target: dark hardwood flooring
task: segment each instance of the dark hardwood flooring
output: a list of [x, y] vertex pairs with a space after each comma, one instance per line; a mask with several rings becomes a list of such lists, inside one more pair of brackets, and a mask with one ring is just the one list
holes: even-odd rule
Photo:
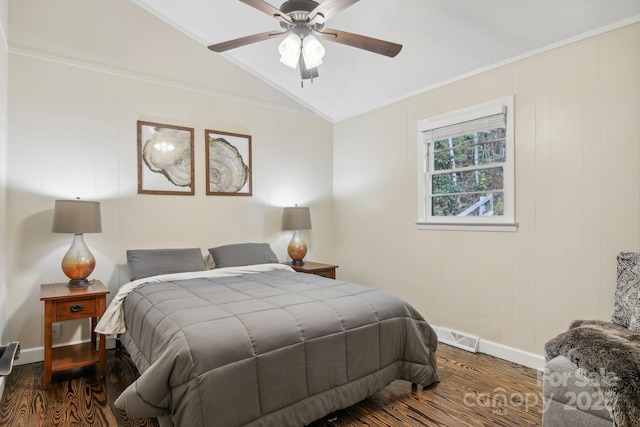
[[[520, 426], [541, 424], [542, 394], [537, 371], [482, 354], [474, 354], [440, 343], [437, 353], [441, 382], [424, 390], [405, 381], [396, 381], [380, 392], [349, 408], [337, 412], [313, 423], [311, 427], [362, 426], [380, 427], [411, 426]], [[125, 351], [109, 350], [107, 356], [107, 381], [95, 377], [96, 367], [90, 367], [54, 374], [52, 387], [49, 391], [42, 388], [43, 362], [17, 366], [8, 378], [0, 407], [0, 426], [16, 427], [29, 426], [158, 426], [156, 419], [131, 419], [113, 405], [116, 398], [137, 376], [138, 372]]]

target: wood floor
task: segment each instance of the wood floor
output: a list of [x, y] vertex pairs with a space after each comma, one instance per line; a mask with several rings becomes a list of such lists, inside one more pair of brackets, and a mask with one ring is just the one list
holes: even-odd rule
[[[441, 383], [425, 389], [412, 387], [407, 381], [396, 381], [386, 388], [358, 404], [313, 423], [313, 427], [361, 426], [380, 427], [413, 426], [441, 426], [452, 427], [475, 426], [524, 426], [541, 424], [542, 394], [537, 371], [482, 354], [473, 354], [440, 343], [437, 354]], [[43, 362], [17, 366], [8, 378], [0, 407], [0, 426], [16, 427], [27, 426], [158, 426], [156, 419], [131, 419], [113, 405], [116, 398], [139, 374], [125, 351], [108, 350], [107, 382], [94, 377], [95, 367], [54, 374], [51, 390], [42, 389]]]

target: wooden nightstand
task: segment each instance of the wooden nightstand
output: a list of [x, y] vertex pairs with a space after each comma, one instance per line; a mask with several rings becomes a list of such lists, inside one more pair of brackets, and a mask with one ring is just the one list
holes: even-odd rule
[[[44, 331], [45, 338], [44, 347], [45, 351], [44, 366], [44, 388], [50, 388], [52, 373], [73, 368], [99, 363], [100, 374], [103, 378], [106, 373], [106, 362], [105, 335], [93, 333], [99, 317], [103, 315], [106, 308], [106, 295], [110, 292], [100, 281], [96, 280], [88, 287], [69, 288], [66, 283], [41, 284], [40, 300], [45, 302]], [[92, 338], [91, 342], [54, 348], [52, 346], [52, 322], [80, 319], [91, 318], [91, 324]]]
[[304, 273], [313, 274], [321, 276], [332, 279], [336, 279], [336, 269], [339, 267], [336, 265], [332, 265], [313, 262], [305, 261], [304, 265], [293, 265], [289, 262], [283, 263], [293, 268], [295, 271]]

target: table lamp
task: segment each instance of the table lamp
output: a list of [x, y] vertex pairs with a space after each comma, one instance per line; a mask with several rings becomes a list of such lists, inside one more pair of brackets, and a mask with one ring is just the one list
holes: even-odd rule
[[294, 207], [285, 207], [283, 217], [283, 230], [293, 230], [294, 232], [291, 240], [287, 248], [288, 254], [291, 259], [293, 265], [303, 265], [304, 263], [303, 259], [307, 252], [307, 247], [305, 242], [298, 230], [304, 230], [311, 229], [310, 211], [308, 207], [298, 207], [297, 205]]
[[95, 267], [95, 258], [83, 240], [83, 233], [98, 233], [102, 232], [100, 202], [77, 200], [56, 200], [55, 205], [52, 231], [58, 233], [74, 233], [74, 239], [70, 248], [65, 255], [62, 261], [62, 270], [70, 279], [68, 287], [80, 287], [87, 286], [91, 283], [87, 278], [93, 271]]

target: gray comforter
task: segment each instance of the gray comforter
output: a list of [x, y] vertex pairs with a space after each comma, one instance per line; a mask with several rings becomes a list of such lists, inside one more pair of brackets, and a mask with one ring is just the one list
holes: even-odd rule
[[407, 303], [387, 293], [367, 287], [300, 273], [279, 270], [231, 277], [203, 278], [144, 284], [129, 294], [124, 302], [127, 331], [122, 337], [122, 341], [142, 375], [122, 393], [115, 404], [133, 417], [157, 417], [163, 426], [303, 426], [334, 411], [351, 405], [380, 390], [397, 378], [426, 386], [437, 381], [435, 349], [437, 344], [436, 334], [424, 319]]

